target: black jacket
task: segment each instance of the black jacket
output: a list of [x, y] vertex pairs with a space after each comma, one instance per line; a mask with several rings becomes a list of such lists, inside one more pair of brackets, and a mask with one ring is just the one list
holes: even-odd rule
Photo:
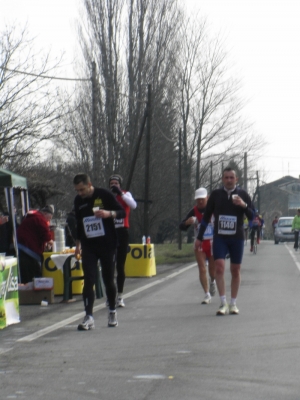
[[78, 195], [75, 198], [74, 202], [76, 219], [77, 221], [77, 235], [76, 239], [81, 241], [82, 245], [95, 247], [100, 246], [104, 246], [110, 248], [115, 248], [117, 244], [117, 238], [113, 218], [108, 218], [102, 219], [105, 234], [102, 236], [91, 238], [87, 237], [84, 229], [83, 220], [85, 218], [94, 216], [93, 207], [98, 207], [105, 210], [112, 211], [116, 211], [116, 218], [125, 218], [125, 212], [123, 208], [110, 191], [102, 188], [95, 188], [92, 197], [82, 198]]
[[[217, 189], [212, 192], [208, 200], [205, 212], [202, 220], [197, 238], [202, 241], [203, 235], [207, 225], [213, 213], [215, 219], [214, 226], [214, 236], [223, 236], [241, 239], [244, 239], [244, 233], [243, 226], [244, 214], [247, 216], [248, 220], [252, 220], [254, 213], [254, 208], [250, 197], [246, 191], [237, 187], [228, 197], [228, 193], [223, 189]], [[232, 203], [232, 194], [236, 194], [243, 199], [243, 201], [247, 204], [247, 208], [245, 209]], [[236, 232], [232, 234], [228, 234], [231, 232]]]

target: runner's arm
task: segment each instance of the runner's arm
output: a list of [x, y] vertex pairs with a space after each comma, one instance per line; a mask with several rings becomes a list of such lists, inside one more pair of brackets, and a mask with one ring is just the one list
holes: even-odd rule
[[214, 194], [212, 193], [208, 199], [204, 214], [202, 219], [201, 222], [198, 234], [197, 239], [201, 241], [203, 240], [203, 236], [208, 224], [209, 224], [211, 217], [212, 217], [215, 205]]
[[194, 209], [191, 209], [184, 219], [183, 219], [179, 225], [179, 229], [183, 231], [189, 230], [187, 229], [192, 225], [191, 221], [192, 220], [188, 221], [190, 218], [195, 216]]
[[135, 209], [137, 207], [137, 203], [136, 202], [132, 196], [130, 192], [123, 193], [122, 191], [122, 196], [121, 196], [123, 200], [131, 209]]

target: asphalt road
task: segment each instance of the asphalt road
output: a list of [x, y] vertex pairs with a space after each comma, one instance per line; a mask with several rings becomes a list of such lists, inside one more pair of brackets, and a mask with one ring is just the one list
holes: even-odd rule
[[[300, 253], [293, 253], [292, 243], [275, 246], [272, 242], [264, 242], [259, 245], [258, 254], [253, 256], [246, 248], [242, 270], [242, 282], [237, 303], [240, 310], [240, 315], [215, 316], [220, 301], [216, 295], [210, 305], [200, 305], [203, 295], [198, 279], [197, 269], [193, 264], [167, 267], [157, 267], [158, 276], [148, 279], [129, 279], [126, 286], [126, 308], [118, 310], [119, 327], [107, 328], [107, 313], [103, 299], [96, 301], [95, 323], [97, 329], [80, 333], [76, 328], [82, 317], [82, 303], [79, 297], [77, 302], [70, 304], [55, 304], [47, 307], [33, 306], [21, 306], [22, 322], [0, 331], [0, 399], [42, 399], [165, 400], [210, 400], [251, 400], [268, 399], [300, 400], [300, 319], [298, 314], [300, 301]], [[230, 278], [228, 263], [226, 267], [227, 291], [228, 297]]]

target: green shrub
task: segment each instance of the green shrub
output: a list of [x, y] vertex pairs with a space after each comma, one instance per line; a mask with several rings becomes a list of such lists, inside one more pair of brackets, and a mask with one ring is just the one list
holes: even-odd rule
[[155, 253], [156, 265], [162, 264], [181, 263], [185, 263], [195, 261], [195, 258], [193, 248], [193, 243], [188, 243], [190, 244], [183, 243], [180, 251], [177, 243], [172, 243], [170, 244], [155, 244], [154, 247]]

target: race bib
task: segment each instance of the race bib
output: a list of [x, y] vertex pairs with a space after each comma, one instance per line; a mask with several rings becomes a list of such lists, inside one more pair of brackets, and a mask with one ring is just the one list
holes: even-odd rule
[[115, 228], [119, 228], [124, 227], [124, 219], [114, 219]]
[[203, 236], [203, 240], [211, 240], [213, 237], [213, 226], [210, 222], [207, 226]]
[[105, 235], [105, 232], [103, 224], [102, 218], [98, 218], [95, 216], [89, 216], [91, 217], [87, 217], [83, 218], [83, 222], [85, 234], [87, 238], [91, 238], [103, 236]]
[[218, 234], [229, 235], [233, 235], [236, 233], [237, 227], [237, 217], [235, 216], [231, 216], [221, 215], [219, 216], [218, 227]]

